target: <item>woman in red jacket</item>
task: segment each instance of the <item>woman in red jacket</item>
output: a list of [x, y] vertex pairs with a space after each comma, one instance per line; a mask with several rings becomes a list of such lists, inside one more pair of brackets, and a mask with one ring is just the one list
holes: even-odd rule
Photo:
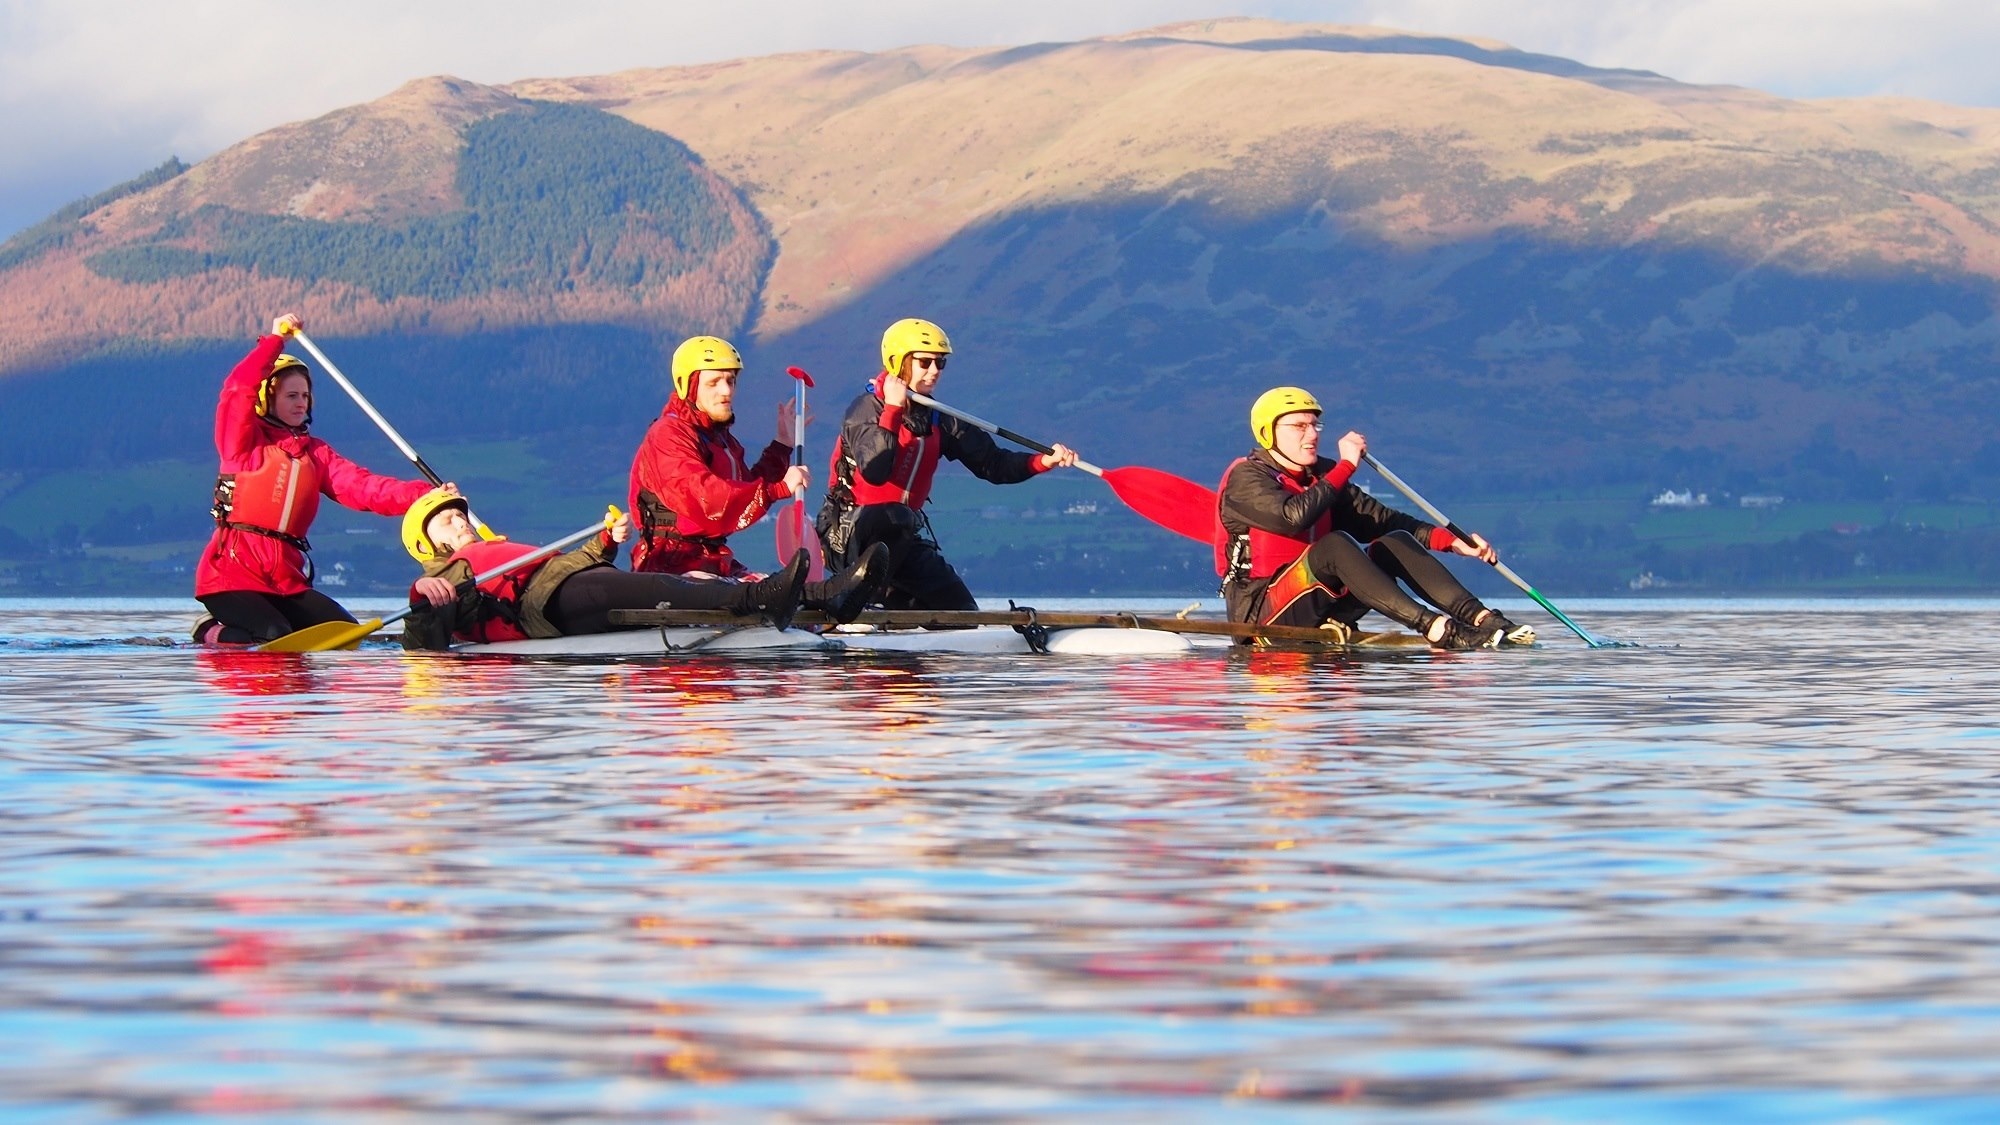
[[228, 376], [220, 391], [214, 437], [220, 461], [213, 514], [217, 527], [196, 568], [195, 595], [208, 612], [195, 625], [195, 640], [205, 643], [257, 644], [321, 622], [355, 620], [337, 602], [313, 588], [307, 535], [322, 495], [350, 508], [398, 517], [433, 486], [424, 480], [401, 480], [375, 474], [341, 456], [310, 432], [313, 384], [305, 363], [281, 352], [284, 337], [305, 327], [298, 315], [288, 314], [275, 320], [272, 335], [263, 336]]

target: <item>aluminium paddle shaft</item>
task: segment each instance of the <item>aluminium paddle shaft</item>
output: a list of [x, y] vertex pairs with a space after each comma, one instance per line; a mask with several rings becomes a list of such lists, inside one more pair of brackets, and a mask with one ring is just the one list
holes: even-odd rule
[[[961, 410], [942, 403], [920, 392], [911, 389], [908, 393], [913, 401], [957, 418], [980, 429], [1045, 455], [1054, 455], [1052, 447]], [[1074, 467], [1103, 479], [1106, 473], [1100, 467], [1080, 459], [1075, 462]]]
[[[425, 479], [434, 485], [442, 485], [445, 481], [427, 463], [415, 449], [372, 403], [344, 374], [340, 369], [307, 335], [303, 329], [296, 329], [290, 334], [319, 364], [411, 462]], [[468, 507], [467, 516], [474, 527], [482, 530], [482, 538], [487, 537], [486, 526]]]
[[[1363, 452], [1363, 461], [1428, 515], [1434, 523], [1444, 527], [1460, 540], [1471, 543], [1474, 537], [1463, 529], [1369, 453]], [[1593, 648], [1617, 646], [1618, 642], [1594, 635], [1578, 625], [1497, 557], [1492, 564], [1498, 572]]]

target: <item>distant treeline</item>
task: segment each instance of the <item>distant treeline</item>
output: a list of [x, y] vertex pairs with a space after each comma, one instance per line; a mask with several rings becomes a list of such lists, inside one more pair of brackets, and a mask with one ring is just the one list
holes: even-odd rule
[[699, 158], [675, 139], [608, 113], [582, 106], [535, 102], [527, 111], [491, 117], [468, 126], [455, 183], [465, 209], [395, 225], [251, 214], [212, 204], [172, 220], [148, 243], [103, 251], [86, 260], [99, 275], [131, 283], [157, 283], [233, 266], [305, 281], [338, 280], [389, 298], [452, 299], [495, 289], [558, 292], [585, 281], [638, 289], [694, 270], [735, 235], [726, 190], [699, 172]]
[[79, 222], [84, 216], [123, 197], [147, 190], [182, 174], [189, 168], [176, 157], [170, 157], [166, 162], [129, 181], [62, 207], [48, 218], [18, 233], [0, 246], [0, 270], [4, 270], [68, 244], [79, 231]]

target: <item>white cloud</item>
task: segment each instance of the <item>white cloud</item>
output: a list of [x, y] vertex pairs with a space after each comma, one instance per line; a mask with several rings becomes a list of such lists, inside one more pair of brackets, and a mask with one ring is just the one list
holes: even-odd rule
[[[959, 0], [740, 0], [727, 4], [520, 0], [351, 0], [335, 7], [243, 0], [0, 0], [0, 234], [12, 232], [68, 201], [133, 175], [175, 153], [192, 161], [265, 128], [374, 98], [414, 77], [445, 72], [484, 82], [594, 73], [826, 47], [873, 50], [926, 41], [970, 45], [1074, 39], [1219, 14], [1212, 0]], [[1237, 13], [1313, 22], [1372, 23], [1443, 35], [1478, 35], [1599, 65], [1649, 68], [1684, 80], [1751, 85], [1797, 96], [1898, 93], [1976, 104], [2000, 104], [2000, 78], [1982, 55], [2000, 35], [2000, 8], [1985, 0], [1548, 0], [1536, 5], [1504, 5], [1485, 0], [1238, 0]]]

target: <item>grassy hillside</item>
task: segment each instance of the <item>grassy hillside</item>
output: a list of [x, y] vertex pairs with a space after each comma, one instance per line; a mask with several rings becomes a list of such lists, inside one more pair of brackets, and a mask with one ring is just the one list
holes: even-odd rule
[[[1305, 384], [1403, 474], [1492, 524], [1544, 583], [1617, 590], [1641, 574], [1690, 583], [1922, 581], [1977, 582], [2000, 480], [2000, 112], [1881, 99], [1805, 102], [1524, 53], [1496, 43], [1369, 29], [1219, 19], [1064, 45], [810, 53], [489, 87], [443, 77], [252, 139], [187, 170], [173, 165], [79, 205], [0, 248], [0, 465], [23, 495], [100, 495], [81, 473], [204, 462], [215, 383], [272, 313], [296, 306], [386, 411], [426, 449], [486, 441], [533, 451], [490, 486], [518, 494], [545, 531], [569, 530], [574, 490], [545, 488], [546, 473], [615, 481], [664, 389], [664, 349], [693, 330], [732, 334], [748, 351], [753, 445], [790, 362], [809, 368], [836, 402], [873, 372], [881, 326], [907, 314], [940, 320], [959, 344], [940, 396], [1110, 464], [1152, 464], [1207, 483], [1246, 443], [1246, 406], [1271, 384]], [[1007, 584], [1206, 583], [1205, 561], [1115, 509], [1045, 519], [1015, 494], [1095, 485], [1047, 480], [999, 498], [944, 489], [938, 503], [968, 571]], [[1788, 497], [1780, 512], [1661, 518], [1644, 504], [1664, 487]], [[0, 510], [16, 553], [64, 549], [33, 506]], [[374, 440], [324, 385], [319, 429], [347, 449]], [[163, 496], [149, 518], [130, 501], [105, 500], [127, 526], [172, 524]], [[205, 509], [207, 487], [181, 483], [178, 512]]]

